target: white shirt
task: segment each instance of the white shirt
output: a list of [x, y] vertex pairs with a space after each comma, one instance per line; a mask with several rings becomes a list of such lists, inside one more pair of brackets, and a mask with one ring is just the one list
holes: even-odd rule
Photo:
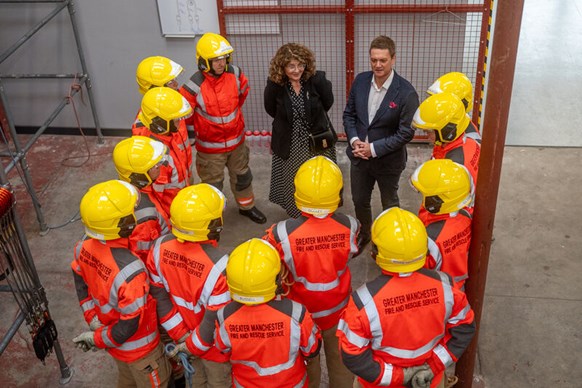
[[[394, 74], [394, 70], [392, 70], [389, 76], [383, 84], [378, 89], [373, 76], [371, 82], [371, 86], [368, 99], [368, 122], [371, 123], [379, 108], [393, 80]], [[373, 144], [371, 142], [370, 146], [372, 157], [376, 157], [376, 155]], [[350, 144], [353, 144], [353, 141], [358, 140], [357, 136], [350, 139]], [[367, 135], [365, 141], [368, 141]]]

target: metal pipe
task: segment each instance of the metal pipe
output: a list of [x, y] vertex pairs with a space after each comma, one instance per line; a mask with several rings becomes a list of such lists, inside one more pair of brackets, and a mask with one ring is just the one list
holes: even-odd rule
[[53, 18], [63, 9], [67, 6], [67, 2], [56, 6], [54, 10], [44, 18], [36, 25], [24, 35], [13, 45], [5, 51], [0, 55], [0, 64], [5, 61], [8, 57], [27, 41], [46, 24]]
[[503, 156], [512, 90], [524, 0], [499, 0], [497, 5], [487, 97], [485, 108], [482, 147], [481, 151], [471, 245], [469, 255], [469, 279], [466, 283], [466, 294], [475, 314], [475, 320], [478, 330], [470, 345], [457, 364], [458, 388], [468, 388], [472, 386], [479, 331], [481, 320], [488, 265]]
[[79, 74], [1, 74], [0, 79], [31, 79], [44, 78], [48, 79], [57, 78], [59, 79], [64, 78], [79, 78], [82, 76]]
[[10, 342], [13, 336], [14, 336], [25, 319], [25, 314], [21, 311], [20, 311], [17, 317], [5, 335], [0, 343], [0, 356], [1, 356], [3, 352]]
[[86, 77], [85, 84], [89, 99], [92, 114], [98, 139], [98, 144], [103, 144], [104, 141], [97, 112], [96, 109], [95, 100], [93, 96], [92, 85], [85, 59], [81, 41], [79, 35], [75, 14], [75, 8], [72, 0], [68, 0], [67, 3], [69, 14], [73, 30], [73, 33], [77, 47], [79, 57], [84, 75]]

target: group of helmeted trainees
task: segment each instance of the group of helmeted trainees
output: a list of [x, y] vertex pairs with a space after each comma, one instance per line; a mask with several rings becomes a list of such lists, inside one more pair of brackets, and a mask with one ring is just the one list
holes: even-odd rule
[[[234, 49], [223, 36], [206, 32], [196, 44], [197, 71], [181, 87], [176, 80], [184, 68], [162, 55], [143, 59], [136, 68], [136, 79], [143, 98], [129, 137], [116, 144], [112, 158], [119, 178], [92, 185], [80, 201], [80, 213], [86, 236], [76, 244], [72, 265], [78, 298], [88, 327], [72, 340], [83, 351], [105, 349], [118, 366], [118, 387], [319, 387], [325, 373], [331, 387], [449, 387], [455, 384], [454, 365], [472, 340], [476, 329], [473, 312], [463, 291], [468, 275], [468, 255], [481, 137], [467, 112], [472, 109], [473, 87], [465, 74], [453, 72], [442, 75], [430, 87], [422, 104], [414, 87], [394, 70], [397, 49], [393, 40], [380, 34], [369, 44], [370, 69], [355, 76], [343, 114], [354, 215], [342, 213], [344, 179], [336, 158], [337, 136], [327, 114], [334, 102], [332, 86], [324, 71], [316, 69], [315, 53], [301, 43], [282, 44], [271, 59], [264, 94], [265, 113], [272, 117], [270, 201], [282, 207], [290, 218], [272, 223], [263, 236], [254, 236], [227, 253], [219, 247], [226, 199], [223, 193], [225, 171], [240, 215], [259, 225], [268, 222], [254, 195], [242, 107], [249, 92], [249, 81], [241, 69], [232, 63]], [[419, 166], [408, 180], [423, 198], [417, 214], [400, 208], [398, 184], [407, 162], [406, 144], [412, 140], [416, 130], [423, 130], [434, 144], [432, 158]], [[371, 256], [382, 271], [378, 277], [353, 290], [348, 262], [358, 256], [371, 241]], [[377, 183], [384, 212], [372, 218], [371, 196]], [[194, 172], [202, 182], [194, 185]]]

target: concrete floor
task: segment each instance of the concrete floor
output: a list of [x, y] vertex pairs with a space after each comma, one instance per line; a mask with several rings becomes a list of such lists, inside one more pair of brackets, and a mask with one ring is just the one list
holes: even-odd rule
[[[582, 171], [574, 168], [582, 157], [582, 149], [506, 147], [490, 262], [483, 317], [479, 339], [479, 372], [488, 387], [579, 387], [582, 380], [582, 341], [579, 320], [582, 316], [582, 286], [580, 281], [582, 241], [582, 211], [578, 203]], [[116, 383], [116, 368], [110, 357], [102, 351], [85, 353], [72, 347], [71, 339], [86, 328], [76, 297], [70, 267], [73, 245], [83, 232], [79, 221], [51, 231], [42, 237], [29, 200], [18, 177], [11, 173], [11, 181], [17, 190], [18, 208], [42, 283], [46, 290], [66, 360], [75, 372], [68, 387], [109, 387]], [[88, 138], [89, 160], [79, 168], [62, 166], [64, 158], [74, 156], [64, 164], [84, 162], [87, 153], [83, 137], [46, 136], [40, 137], [28, 158], [36, 190], [40, 196], [48, 225], [61, 225], [76, 215], [80, 198], [88, 187], [98, 182], [116, 177], [110, 156], [112, 148], [120, 138], [105, 138], [105, 145], [97, 145], [94, 138]], [[0, 387], [58, 387], [60, 374], [56, 357], [51, 354], [44, 367], [34, 356], [29, 335], [23, 325], [0, 359]], [[267, 201], [270, 173], [270, 156], [253, 153], [251, 161], [258, 204], [268, 217], [267, 225], [257, 225], [239, 216], [231, 194], [227, 193], [229, 204], [224, 214], [225, 226], [221, 240], [222, 247], [229, 250], [248, 238], [262, 235], [267, 226], [286, 217], [283, 210]], [[421, 199], [406, 183], [410, 173], [431, 154], [428, 146], [409, 145], [409, 162], [401, 184], [400, 197], [404, 208], [415, 212]], [[375, 277], [379, 271], [366, 252], [351, 263], [354, 288]], [[2, 293], [1, 298], [0, 335], [4, 334], [18, 310], [10, 294]], [[349, 185], [346, 180], [344, 212], [353, 214]], [[349, 164], [342, 150], [339, 154], [339, 164], [347, 180]], [[374, 200], [375, 216], [381, 209], [377, 196]]]

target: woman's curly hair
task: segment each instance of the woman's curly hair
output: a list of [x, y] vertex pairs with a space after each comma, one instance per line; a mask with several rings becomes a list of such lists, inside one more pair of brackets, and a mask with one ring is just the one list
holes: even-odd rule
[[287, 43], [279, 48], [273, 58], [271, 59], [269, 71], [269, 79], [276, 84], [283, 85], [289, 80], [285, 72], [285, 68], [292, 60], [296, 60], [305, 65], [304, 71], [302, 75], [302, 79], [307, 80], [316, 73], [315, 61], [315, 55], [311, 50], [302, 44], [294, 43]]

